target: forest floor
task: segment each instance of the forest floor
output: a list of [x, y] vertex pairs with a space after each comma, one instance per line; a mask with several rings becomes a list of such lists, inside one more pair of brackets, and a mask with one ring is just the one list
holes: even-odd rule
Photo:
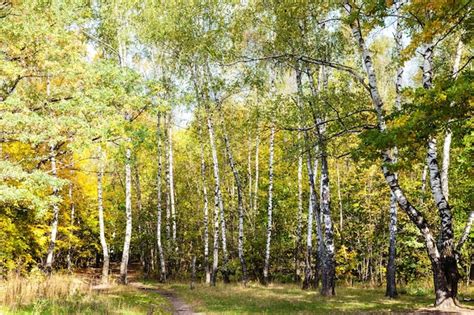
[[[400, 314], [429, 313], [434, 299], [430, 291], [420, 290], [402, 294], [396, 299], [385, 298], [383, 288], [356, 287], [337, 287], [337, 295], [333, 297], [323, 297], [315, 290], [302, 291], [299, 286], [290, 284], [272, 284], [267, 287], [257, 284], [250, 284], [246, 287], [236, 284], [219, 284], [214, 289], [204, 284], [197, 284], [194, 290], [190, 290], [189, 284], [175, 284], [158, 285], [166, 290], [174, 292], [186, 302], [196, 312], [211, 314], [242, 314], [255, 313], [278, 314], [333, 314], [346, 313], [359, 314], [374, 313], [374, 314], [395, 312]], [[474, 293], [474, 287], [462, 289], [462, 295], [472, 297]]]
[[[0, 314], [193, 314], [197, 313], [214, 314], [248, 314], [252, 313], [281, 314], [337, 314], [341, 313], [362, 314], [377, 314], [394, 312], [399, 314], [428, 313], [433, 301], [433, 295], [430, 288], [419, 285], [414, 285], [398, 289], [401, 295], [396, 299], [385, 298], [383, 287], [376, 288], [365, 286], [346, 287], [338, 284], [336, 297], [321, 297], [316, 290], [303, 291], [296, 284], [272, 284], [266, 287], [256, 283], [249, 283], [247, 287], [237, 284], [227, 284], [219, 283], [214, 287], [198, 283], [192, 291], [188, 283], [176, 282], [162, 284], [155, 281], [143, 280], [139, 274], [132, 271], [129, 286], [118, 285], [114, 276], [111, 285], [105, 286], [97, 285], [97, 271], [90, 270], [71, 275], [57, 274], [50, 278], [14, 278], [0, 283]], [[474, 287], [461, 287], [461, 300], [465, 297], [474, 298]], [[474, 308], [473, 303], [465, 303], [469, 307]]]

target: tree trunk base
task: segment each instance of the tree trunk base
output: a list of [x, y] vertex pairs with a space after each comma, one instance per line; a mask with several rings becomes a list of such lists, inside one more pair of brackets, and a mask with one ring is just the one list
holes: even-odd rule
[[452, 313], [457, 314], [472, 314], [474, 313], [474, 309], [460, 305], [458, 301], [452, 298], [448, 298], [443, 301], [442, 301], [437, 305], [433, 307], [418, 310], [416, 311], [421, 313], [421, 314], [425, 313], [446, 314]]

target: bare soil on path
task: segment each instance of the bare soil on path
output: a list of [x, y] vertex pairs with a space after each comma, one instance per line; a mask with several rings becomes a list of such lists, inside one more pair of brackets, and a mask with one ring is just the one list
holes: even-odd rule
[[157, 288], [154, 286], [144, 284], [140, 282], [132, 282], [128, 284], [140, 290], [144, 290], [153, 292], [159, 294], [164, 297], [168, 299], [171, 304], [172, 304], [173, 310], [172, 309], [173, 314], [186, 315], [191, 315], [198, 314], [193, 311], [192, 308], [174, 293], [166, 290]]

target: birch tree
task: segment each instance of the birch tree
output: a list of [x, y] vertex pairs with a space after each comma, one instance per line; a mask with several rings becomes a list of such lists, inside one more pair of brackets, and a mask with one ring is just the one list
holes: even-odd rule
[[[47, 274], [52, 274], [52, 268], [54, 257], [54, 248], [55, 248], [58, 229], [59, 211], [59, 205], [57, 199], [53, 205], [53, 217], [51, 223], [51, 231], [48, 250], [47, 253], [45, 265], [45, 270]], [[50, 154], [51, 170], [52, 176], [57, 177], [56, 154], [55, 146], [52, 143], [50, 146]], [[59, 190], [57, 187], [53, 187], [53, 195], [57, 198], [59, 195]]]
[[99, 169], [97, 173], [97, 190], [98, 212], [99, 228], [100, 242], [102, 249], [103, 257], [102, 276], [101, 281], [104, 285], [108, 283], [109, 267], [109, 253], [105, 233], [104, 213], [103, 206], [103, 180], [105, 164], [105, 153], [100, 146], [98, 152], [99, 165]]
[[270, 255], [271, 253], [271, 240], [273, 224], [273, 175], [274, 177], [273, 170], [274, 148], [275, 128], [273, 123], [270, 130], [269, 159], [269, 175], [268, 198], [267, 219], [266, 234], [266, 238], [265, 257], [263, 273], [263, 283], [268, 285], [269, 281]]
[[224, 121], [221, 117], [221, 122], [223, 130], [225, 146], [229, 162], [234, 178], [237, 187], [238, 215], [238, 254], [241, 266], [242, 272], [242, 281], [245, 287], [247, 280], [247, 268], [245, 259], [244, 254], [244, 215], [243, 186], [240, 179], [239, 173], [235, 164], [234, 157], [230, 146], [230, 142], [228, 133], [224, 124]]
[[[408, 215], [410, 219], [416, 226], [423, 236], [430, 260], [433, 273], [436, 298], [435, 305], [441, 307], [452, 307], [456, 298], [458, 277], [456, 262], [454, 258], [452, 224], [452, 218], [448, 203], [442, 194], [439, 169], [437, 164], [436, 139], [431, 137], [428, 143], [427, 161], [430, 174], [430, 183], [437, 206], [441, 220], [441, 232], [440, 245], [438, 246], [425, 218], [408, 200], [404, 192], [399, 185], [396, 175], [389, 169], [388, 164], [392, 162], [389, 151], [385, 148], [381, 152], [383, 162], [382, 169], [385, 178], [399, 205]], [[386, 132], [385, 116], [383, 110], [384, 105], [379, 93], [376, 76], [373, 65], [371, 54], [367, 48], [361, 32], [360, 22], [357, 16], [352, 16], [350, 23], [353, 36], [359, 48], [369, 82], [368, 87], [375, 112], [377, 117], [378, 127], [381, 133]], [[432, 62], [433, 46], [430, 42], [423, 46], [423, 86], [426, 90], [432, 87]], [[350, 15], [354, 14], [352, 4], [347, 0], [343, 6]]]
[[157, 172], [157, 225], [156, 232], [158, 253], [159, 257], [160, 269], [160, 281], [162, 282], [166, 281], [166, 264], [164, 250], [162, 242], [162, 171], [162, 134], [161, 117], [161, 113], [157, 113], [157, 165], [158, 163]]
[[[131, 165], [131, 150], [130, 145], [131, 139], [127, 138], [126, 148], [125, 155], [125, 208], [126, 222], [124, 243], [123, 247], [122, 258], [120, 268], [120, 280], [122, 284], [128, 284], [127, 274], [128, 276], [128, 265], [130, 253], [130, 246], [132, 231], [132, 204], [131, 195], [132, 193], [131, 188], [132, 182]], [[125, 117], [125, 121], [129, 123], [131, 122], [131, 113], [126, 113]]]
[[170, 209], [171, 213], [172, 227], [172, 243], [175, 248], [176, 253], [178, 249], [176, 241], [177, 231], [176, 213], [175, 202], [174, 176], [173, 157], [172, 121], [172, 115], [170, 112], [167, 121], [168, 132], [167, 134], [168, 138], [167, 147], [168, 152], [167, 157], [168, 155], [168, 161], [169, 187]]
[[[386, 296], [393, 298], [397, 297], [396, 282], [396, 267], [395, 263], [396, 257], [396, 245], [397, 223], [397, 199], [393, 192], [391, 192], [390, 202], [389, 247], [386, 278]], [[397, 17], [397, 23], [394, 37], [395, 43], [395, 54], [398, 63], [395, 86], [396, 95], [395, 104], [395, 110], [400, 111], [401, 109], [401, 94], [402, 86], [403, 66], [400, 61], [402, 48], [402, 30], [400, 17]], [[394, 146], [392, 156], [393, 163], [397, 163], [398, 149]], [[403, 3], [401, 0], [400, 0], [395, 3], [395, 9], [397, 14], [400, 14], [400, 9]]]

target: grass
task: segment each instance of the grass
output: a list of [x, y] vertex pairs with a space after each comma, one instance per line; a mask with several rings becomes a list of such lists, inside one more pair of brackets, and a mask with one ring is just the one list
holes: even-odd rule
[[66, 275], [55, 275], [50, 278], [28, 278], [12, 277], [5, 281], [0, 283], [0, 314], [131, 314], [172, 314], [172, 309], [167, 299], [156, 293], [142, 290], [129, 286], [112, 285], [106, 290], [93, 290], [90, 284], [80, 278]]
[[[327, 298], [320, 296], [316, 291], [304, 291], [295, 285], [286, 285], [274, 284], [267, 287], [256, 284], [251, 284], [246, 288], [239, 285], [230, 285], [218, 284], [216, 288], [211, 288], [203, 284], [197, 285], [194, 290], [190, 290], [188, 284], [170, 284], [163, 287], [175, 292], [192, 306], [193, 310], [210, 314], [246, 314], [250, 313], [277, 314], [308, 314], [349, 313], [361, 313], [409, 312], [414, 310], [431, 306], [434, 300], [431, 292], [419, 290], [414, 294], [402, 294], [396, 299], [389, 299], [384, 297], [384, 289], [380, 288], [348, 287], [337, 287], [337, 296]], [[407, 288], [399, 291], [410, 292], [413, 288]], [[472, 286], [470, 294], [474, 293]]]
[[[310, 314], [369, 313], [408, 312], [431, 306], [433, 301], [433, 294], [429, 283], [414, 284], [399, 289], [400, 295], [397, 299], [384, 298], [384, 289], [365, 286], [349, 287], [337, 286], [337, 296], [326, 298], [321, 296], [314, 290], [302, 291], [298, 285], [284, 284], [273, 284], [266, 287], [251, 282], [246, 288], [236, 284], [228, 284], [218, 283], [217, 287], [210, 287], [204, 284], [197, 284], [194, 290], [190, 290], [188, 283], [177, 283], [161, 284], [151, 281], [143, 281], [149, 286], [174, 292], [197, 312], [209, 314], [248, 314], [252, 313], [267, 314]], [[135, 286], [122, 286], [113, 284], [103, 290], [94, 290], [91, 285], [93, 278], [70, 275], [54, 275], [49, 278], [39, 275], [26, 278], [13, 276], [5, 281], [0, 281], [0, 314], [172, 314], [172, 306], [166, 298], [151, 290], [141, 290]], [[461, 287], [461, 297], [474, 295], [474, 287]]]

